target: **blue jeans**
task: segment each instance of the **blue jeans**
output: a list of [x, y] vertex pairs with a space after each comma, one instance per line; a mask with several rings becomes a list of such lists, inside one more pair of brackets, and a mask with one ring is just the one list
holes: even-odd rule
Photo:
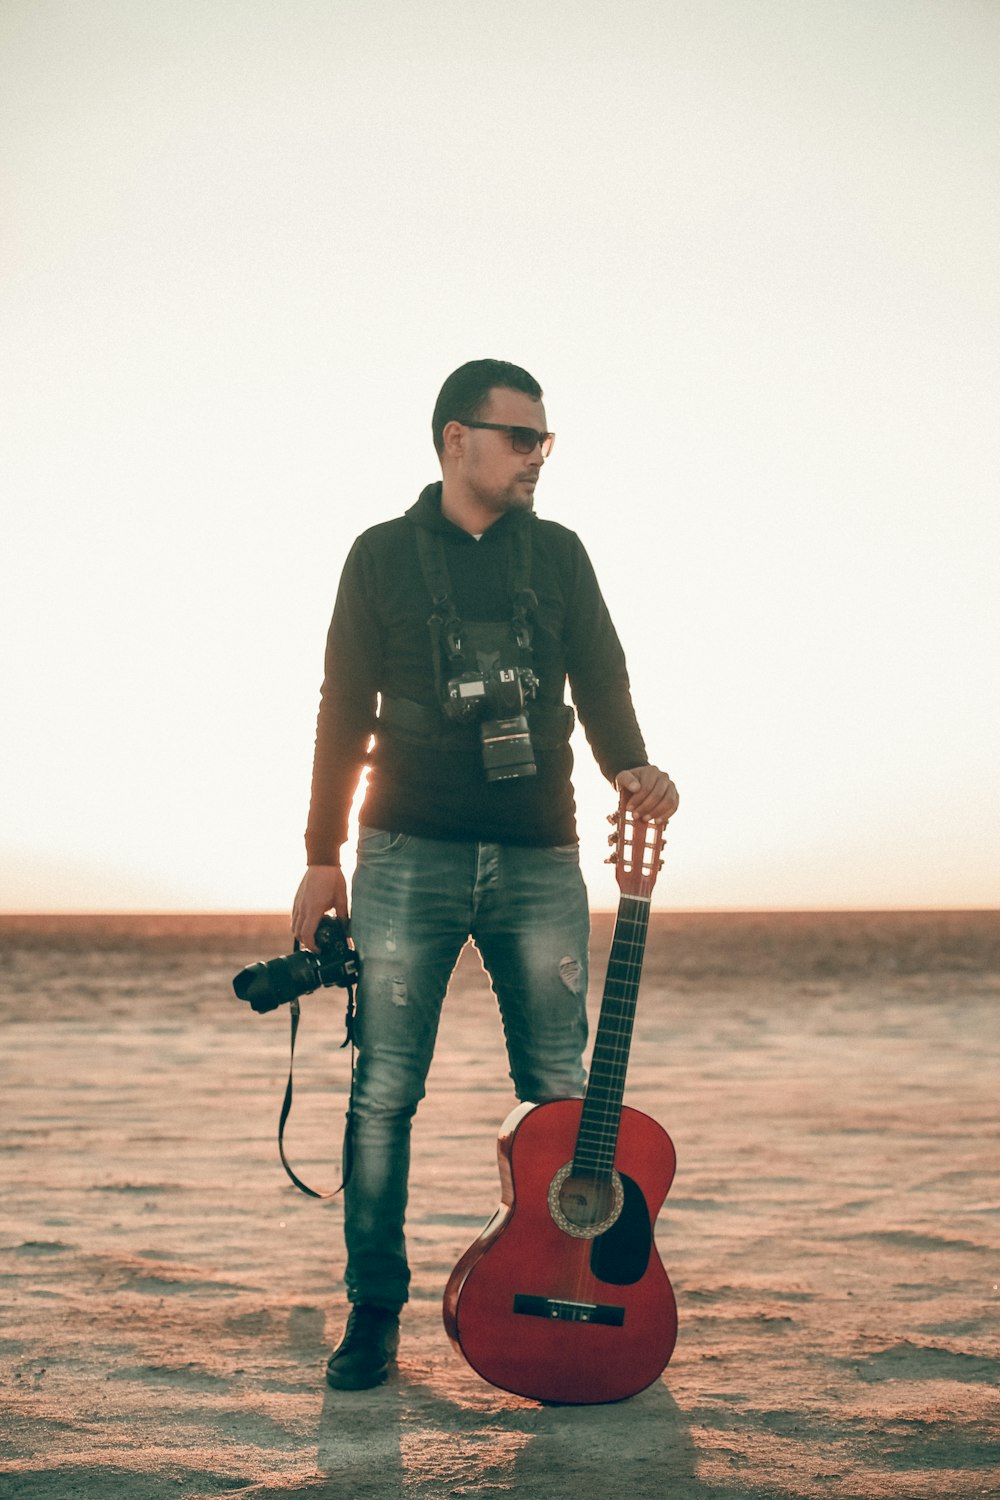
[[537, 1101], [583, 1093], [589, 911], [576, 847], [536, 848], [431, 840], [362, 827], [353, 890], [351, 930], [363, 964], [357, 1003], [357, 1049], [351, 1123], [352, 1168], [345, 1190], [346, 1283], [349, 1300], [399, 1308], [407, 1299], [409, 1280], [403, 1225], [406, 1209], [411, 1119], [424, 1093], [445, 992], [461, 950], [471, 936], [489, 973], [502, 1017], [512, 1081], [518, 1099]]

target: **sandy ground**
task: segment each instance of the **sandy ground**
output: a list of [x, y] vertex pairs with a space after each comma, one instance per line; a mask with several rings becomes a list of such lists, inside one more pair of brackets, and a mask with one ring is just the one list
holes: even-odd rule
[[[481, 1383], [444, 1337], [439, 1300], [449, 1269], [497, 1204], [494, 1134], [512, 1102], [493, 1005], [473, 954], [465, 954], [449, 999], [428, 1098], [417, 1119], [409, 1232], [414, 1273], [397, 1378], [376, 1393], [332, 1393], [321, 1368], [341, 1325], [340, 1205], [311, 1203], [288, 1184], [277, 1161], [274, 1130], [287, 1064], [288, 1012], [257, 1018], [231, 996], [229, 977], [242, 963], [288, 950], [280, 919], [131, 920], [3, 919], [3, 1228], [0, 1237], [0, 1495], [21, 1500], [246, 1496], [425, 1500], [481, 1494], [581, 1500], [726, 1500], [730, 1497], [958, 1497], [999, 1495], [997, 1081], [1000, 1076], [1000, 915], [980, 915], [654, 916], [627, 1099], [664, 1123], [678, 1147], [679, 1171], [658, 1226], [658, 1243], [681, 1309], [678, 1347], [661, 1383], [619, 1406], [550, 1409]], [[306, 1177], [333, 1186], [347, 1081], [339, 991], [305, 1001], [289, 1153]], [[595, 1009], [611, 929], [609, 917], [595, 919]]]

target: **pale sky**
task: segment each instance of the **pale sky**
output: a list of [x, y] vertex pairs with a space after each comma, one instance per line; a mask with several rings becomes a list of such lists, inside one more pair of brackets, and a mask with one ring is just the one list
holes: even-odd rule
[[[443, 377], [470, 357], [510, 358], [538, 376], [558, 441], [537, 493], [538, 512], [577, 529], [592, 556], [624, 644], [651, 758], [671, 771], [682, 792], [656, 900], [667, 908], [1000, 905], [998, 470], [1000, 171], [1000, 5], [986, 0], [594, 0], [393, 0], [5, 0], [0, 9], [0, 461], [4, 514], [0, 909], [286, 909], [298, 882], [324, 640], [342, 560], [357, 531], [404, 510], [438, 473], [428, 423]], [[603, 819], [615, 802], [578, 733], [576, 786], [592, 905], [614, 904]]]

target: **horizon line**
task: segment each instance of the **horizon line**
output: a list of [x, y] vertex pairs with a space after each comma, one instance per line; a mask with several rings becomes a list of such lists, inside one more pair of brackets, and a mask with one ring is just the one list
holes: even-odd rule
[[[891, 914], [1000, 912], [1000, 902], [993, 904], [929, 904], [909, 905], [891, 904], [839, 905], [703, 906], [654, 906], [653, 910], [681, 915], [873, 914]], [[279, 920], [289, 919], [290, 914], [284, 909], [262, 908], [99, 907], [83, 908], [0, 909], [0, 920], [7, 918], [97, 917], [214, 917], [256, 917]], [[616, 906], [601, 905], [588, 908], [592, 915], [614, 915], [618, 911]]]

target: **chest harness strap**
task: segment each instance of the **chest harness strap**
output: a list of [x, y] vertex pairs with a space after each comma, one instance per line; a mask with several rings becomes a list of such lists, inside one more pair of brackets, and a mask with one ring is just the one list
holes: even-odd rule
[[[452, 586], [441, 536], [425, 527], [416, 526], [417, 549], [424, 580], [432, 599], [433, 609], [428, 621], [437, 699], [440, 704], [444, 701], [444, 687], [442, 679], [442, 649], [454, 669], [461, 670], [463, 662], [464, 628], [452, 597]], [[537, 606], [537, 597], [529, 585], [532, 553], [531, 524], [529, 520], [514, 530], [514, 544], [510, 570], [510, 589], [512, 597], [511, 629], [518, 648], [526, 657], [526, 666], [531, 660], [532, 629], [528, 616]]]

